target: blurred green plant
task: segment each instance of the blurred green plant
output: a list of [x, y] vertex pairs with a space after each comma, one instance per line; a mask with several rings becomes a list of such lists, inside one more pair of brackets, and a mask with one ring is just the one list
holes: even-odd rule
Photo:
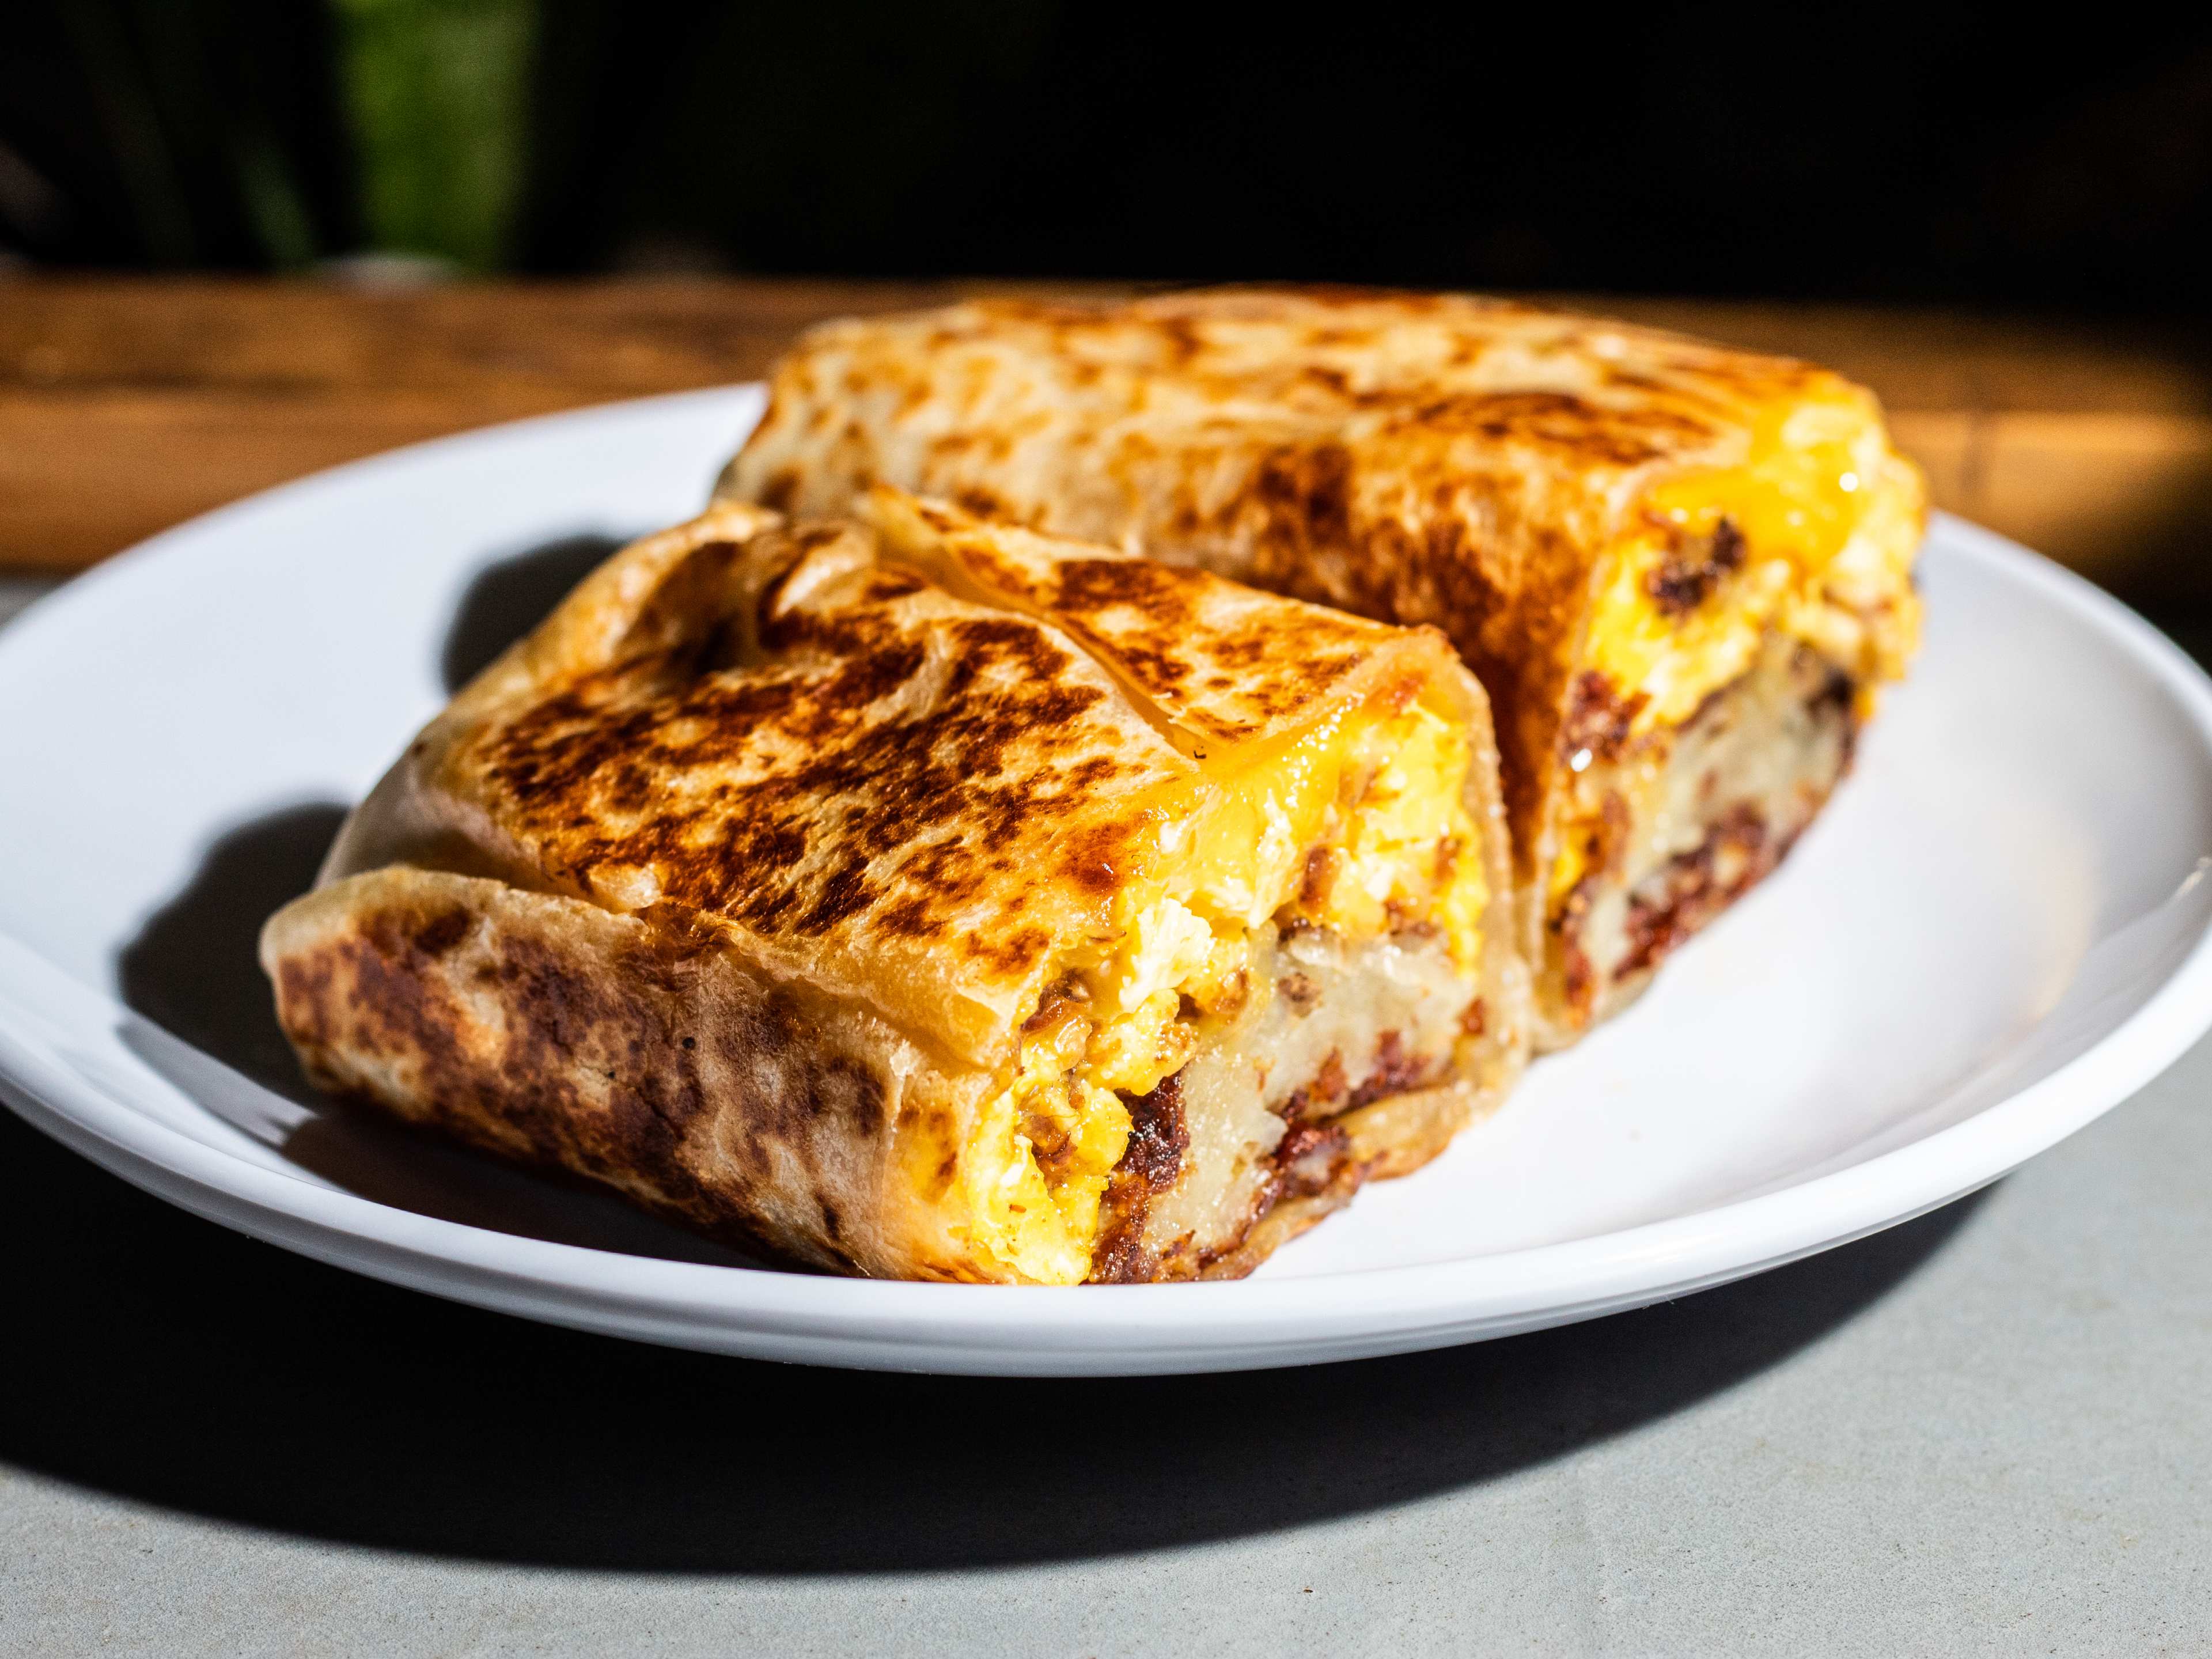
[[497, 268], [512, 252], [526, 171], [532, 64], [538, 23], [538, 0], [335, 0], [339, 27], [339, 77], [356, 146], [362, 212], [368, 245], [375, 252], [431, 256], [474, 271]]
[[1061, 8], [1053, 0], [843, 0], [769, 5], [745, 0], [12, 0], [0, 3], [0, 252], [40, 263], [424, 276], [502, 270], [825, 269], [869, 263], [968, 269], [970, 238], [1037, 190], [1017, 133], [1063, 131], [1048, 80], [1039, 79]]

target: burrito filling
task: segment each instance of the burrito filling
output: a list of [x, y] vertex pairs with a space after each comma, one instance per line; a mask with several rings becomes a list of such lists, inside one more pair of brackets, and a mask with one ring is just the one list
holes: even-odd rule
[[1917, 635], [1918, 606], [1910, 573], [1919, 528], [1907, 489], [1872, 488], [1881, 469], [1903, 465], [1887, 453], [1871, 400], [1838, 382], [1835, 396], [1796, 405], [1760, 428], [1742, 467], [1683, 474], [1650, 491], [1632, 516], [1593, 614], [1586, 668], [1570, 688], [1559, 755], [1570, 777], [1558, 800], [1543, 972], [1579, 1024], [1596, 1019], [1633, 995], [1661, 958], [1774, 866], [1840, 780], [1879, 681], [1900, 676]]
[[[1153, 878], [1123, 895], [1109, 934], [1061, 960], [1028, 1024], [1011, 1078], [981, 1114], [957, 1164], [975, 1242], [1027, 1279], [1078, 1283], [1098, 1271], [1101, 1238], [1116, 1226], [1125, 1249], [1171, 1255], [1205, 1218], [1169, 1237], [1158, 1234], [1176, 1190], [1201, 1184], [1249, 1211], [1231, 1230], [1240, 1232], [1290, 1188], [1268, 1164], [1286, 1132], [1282, 1107], [1298, 1089], [1334, 1112], [1348, 1107], [1381, 1062], [1399, 1088], [1438, 1073], [1463, 1037], [1487, 890], [1465, 793], [1471, 752], [1462, 727], [1417, 698], [1411, 685], [1274, 744], [1160, 814]], [[1317, 1053], [1277, 1038], [1272, 1054], [1252, 1046], [1255, 1032], [1312, 1010], [1324, 988], [1316, 970], [1360, 981], [1330, 998], [1371, 1016]], [[1160, 1115], [1172, 1099], [1176, 1169], [1162, 1172], [1155, 1146], [1128, 1169], [1135, 1114]], [[1201, 1085], [1222, 1067], [1242, 1068], [1243, 1087], [1220, 1090], [1220, 1110]], [[1228, 1174], [1226, 1189], [1179, 1178], [1200, 1167]], [[1256, 1067], [1265, 1078], [1256, 1113], [1248, 1081]], [[1195, 1273], [1211, 1264], [1193, 1256], [1178, 1266]]]

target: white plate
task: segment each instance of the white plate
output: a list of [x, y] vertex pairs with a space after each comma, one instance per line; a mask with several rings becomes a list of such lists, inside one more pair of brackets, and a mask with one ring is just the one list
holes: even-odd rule
[[618, 536], [686, 516], [759, 405], [744, 388], [591, 410], [422, 446], [303, 481], [174, 530], [38, 605], [0, 637], [0, 1090], [29, 1120], [132, 1181], [200, 1213], [326, 1261], [487, 1307], [651, 1340], [779, 1359], [951, 1371], [1066, 1374], [1219, 1370], [1340, 1358], [1483, 1339], [1642, 1304], [1765, 1268], [1897, 1222], [1990, 1182], [2128, 1097], [2211, 1024], [2212, 685], [2159, 634], [2084, 582], [1978, 528], [1939, 520], [1922, 566], [1930, 621], [1924, 657], [1869, 734], [1856, 775], [1778, 876], [1673, 962], [1640, 1006], [1569, 1054], [1540, 1062], [1506, 1109], [1415, 1177], [1379, 1187], [1241, 1284], [1051, 1290], [849, 1281], [757, 1269], [615, 1205], [316, 1110], [288, 1072], [251, 952], [260, 915], [306, 882], [340, 804], [357, 798], [461, 673], [584, 566], [591, 544], [517, 558], [562, 538]]

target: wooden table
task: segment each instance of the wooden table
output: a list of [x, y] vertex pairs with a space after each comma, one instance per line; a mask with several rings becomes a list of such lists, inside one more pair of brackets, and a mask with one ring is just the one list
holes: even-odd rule
[[[381, 291], [295, 282], [20, 278], [0, 282], [0, 568], [72, 571], [200, 511], [313, 470], [422, 438], [580, 404], [757, 377], [796, 330], [828, 315], [914, 306], [1014, 285], [742, 280], [473, 284]], [[2212, 511], [2212, 335], [1844, 307], [1583, 298], [1568, 303], [1823, 362], [1875, 387], [1890, 408], [1900, 443], [1928, 468], [1939, 503], [2039, 547], [2120, 588], [2197, 599], [2193, 537]]]

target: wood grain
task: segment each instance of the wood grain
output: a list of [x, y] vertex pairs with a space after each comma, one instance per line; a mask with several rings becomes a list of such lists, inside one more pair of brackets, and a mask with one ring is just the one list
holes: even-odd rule
[[[0, 282], [0, 566], [75, 570], [201, 511], [321, 467], [465, 428], [611, 399], [757, 378], [796, 331], [828, 315], [926, 305], [976, 292], [1069, 292], [1033, 284], [742, 280], [465, 285], [384, 292], [302, 283], [22, 278]], [[1900, 443], [1928, 468], [1939, 501], [2125, 588], [2197, 582], [2194, 539], [2212, 504], [2212, 343], [2198, 336], [1887, 309], [1571, 296], [1565, 303], [1821, 362], [1874, 386], [1890, 409]]]

